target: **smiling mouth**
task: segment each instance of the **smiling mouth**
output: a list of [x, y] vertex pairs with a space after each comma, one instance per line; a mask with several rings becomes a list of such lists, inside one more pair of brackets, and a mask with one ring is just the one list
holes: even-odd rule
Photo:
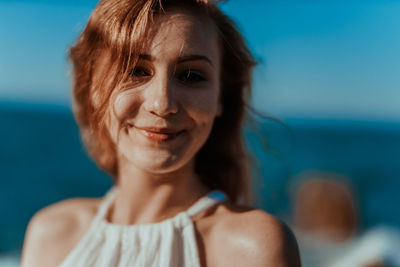
[[134, 129], [149, 140], [153, 142], [157, 142], [158, 143], [170, 141], [176, 138], [186, 131], [182, 130], [177, 130], [166, 128], [145, 127], [141, 127], [133, 126]]

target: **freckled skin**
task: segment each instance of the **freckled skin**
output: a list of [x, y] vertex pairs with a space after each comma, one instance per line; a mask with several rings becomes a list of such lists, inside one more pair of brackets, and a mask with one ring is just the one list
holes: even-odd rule
[[[167, 172], [180, 168], [191, 160], [207, 139], [210, 133], [214, 119], [220, 111], [219, 97], [220, 93], [220, 53], [214, 26], [208, 21], [201, 20], [185, 14], [174, 14], [174, 15], [160, 17], [160, 24], [154, 29], [150, 47], [144, 54], [151, 56], [152, 60], [142, 60], [139, 64], [149, 72], [149, 76], [141, 77], [143, 81], [130, 87], [128, 82], [122, 92], [113, 96], [115, 100], [109, 119], [109, 127], [111, 135], [118, 144], [119, 151], [125, 159], [139, 168], [158, 173]], [[143, 126], [167, 127], [186, 131], [182, 136], [170, 143], [153, 143], [145, 141], [135, 129], [118, 132], [118, 123], [122, 120], [127, 120], [134, 125]], [[184, 83], [178, 78], [179, 72], [187, 69], [196, 70], [206, 77], [204, 81], [191, 83]], [[201, 60], [196, 60], [180, 62], [180, 58], [187, 55], [201, 55], [209, 58], [211, 63]], [[201, 27], [197, 27], [200, 23]]]

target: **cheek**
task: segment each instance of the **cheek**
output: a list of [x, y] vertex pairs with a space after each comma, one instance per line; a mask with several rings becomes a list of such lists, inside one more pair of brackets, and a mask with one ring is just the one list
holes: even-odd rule
[[205, 89], [194, 92], [186, 93], [184, 96], [184, 100], [186, 108], [189, 114], [193, 119], [199, 123], [210, 124], [208, 123], [212, 122], [219, 112], [219, 97], [218, 90]]
[[127, 91], [121, 93], [116, 96], [112, 96], [111, 99], [114, 104], [109, 106], [110, 107], [107, 113], [106, 122], [107, 127], [114, 142], [117, 142], [119, 132], [120, 128], [124, 126], [124, 122], [129, 118], [134, 117], [137, 112], [139, 108], [141, 103], [139, 94], [136, 92], [131, 92]]
[[140, 92], [136, 90], [128, 90], [118, 94], [117, 96], [113, 97], [112, 96], [113, 106], [113, 112], [118, 120], [121, 121], [129, 117], [133, 114], [137, 112], [142, 101], [141, 100]]

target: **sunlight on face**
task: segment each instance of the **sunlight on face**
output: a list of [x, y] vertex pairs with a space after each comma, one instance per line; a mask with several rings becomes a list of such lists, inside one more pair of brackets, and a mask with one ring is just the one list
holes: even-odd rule
[[[159, 17], [151, 30], [152, 38], [147, 50], [142, 54], [136, 67], [130, 71], [130, 79], [123, 83], [121, 90], [116, 90], [112, 99], [114, 99], [108, 125], [111, 137], [117, 144], [121, 164], [130, 164], [142, 170], [152, 173], [163, 173], [176, 170], [190, 163], [210, 134], [215, 117], [221, 113], [220, 100], [220, 64], [221, 58], [219, 49], [217, 32], [214, 25], [211, 21], [197, 17], [188, 12], [180, 11], [173, 11], [168, 14]], [[122, 130], [118, 131], [119, 121], [123, 126]]]

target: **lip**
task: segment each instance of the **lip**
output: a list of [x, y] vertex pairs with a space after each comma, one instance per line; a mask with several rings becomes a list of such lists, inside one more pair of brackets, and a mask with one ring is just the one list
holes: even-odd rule
[[180, 135], [184, 132], [184, 130], [180, 130], [169, 128], [146, 127], [143, 127], [133, 126], [138, 133], [145, 137], [149, 140], [153, 142], [157, 142], [159, 143], [169, 141], [174, 139]]

